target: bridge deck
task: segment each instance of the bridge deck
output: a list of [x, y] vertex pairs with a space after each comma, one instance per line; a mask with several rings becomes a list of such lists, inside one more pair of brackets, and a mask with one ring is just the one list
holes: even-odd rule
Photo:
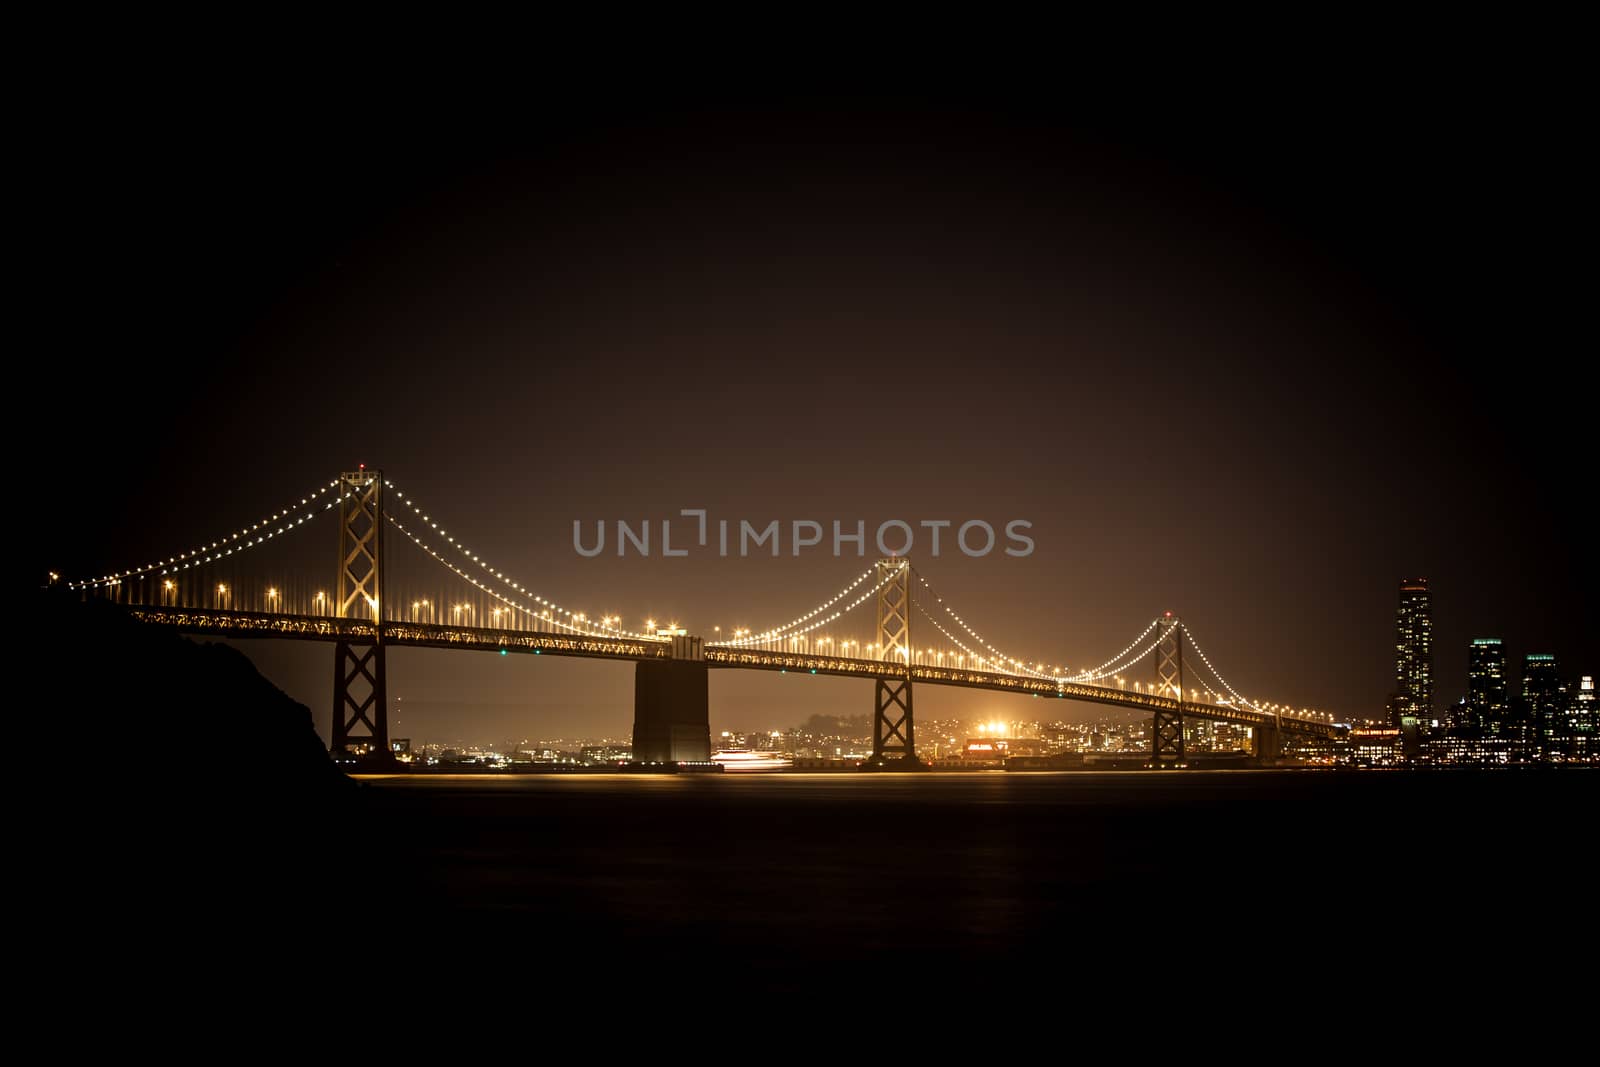
[[[595, 657], [633, 661], [670, 658], [671, 643], [578, 634], [388, 622], [382, 624], [383, 643], [392, 647], [414, 647]], [[226, 638], [276, 638], [327, 642], [375, 640], [378, 628], [371, 620], [259, 612], [243, 612], [201, 609], [135, 607], [129, 610], [139, 621], [173, 627], [184, 632]]]
[[[883, 661], [712, 645], [703, 649], [707, 668], [762, 670], [864, 678], [910, 677], [915, 682], [1036, 695], [1152, 712], [1179, 710], [1178, 700], [1149, 694], [1035, 677], [926, 665], [902, 666]], [[671, 642], [576, 634], [393, 622], [382, 623], [382, 640], [389, 646], [416, 647], [599, 658], [633, 661], [671, 658]], [[294, 614], [137, 606], [129, 611], [142, 622], [173, 627], [185, 632], [224, 638], [274, 638], [330, 642], [375, 640], [379, 626], [370, 620]], [[1279, 717], [1240, 707], [1183, 701], [1180, 708], [1186, 717], [1256, 726], [1275, 726], [1284, 731], [1332, 738], [1339, 732], [1332, 724], [1287, 715]]]
[[[897, 666], [876, 660], [712, 646], [705, 649], [706, 664], [711, 667], [800, 672], [849, 677], [901, 677], [908, 673], [914, 682], [1029, 694], [1149, 711], [1177, 711], [1181, 702], [1168, 697], [1077, 683], [1059, 683], [1050, 679], [927, 665]], [[1339, 732], [1331, 723], [1285, 715], [1280, 717], [1240, 707], [1185, 701], [1180, 706], [1185, 717], [1258, 726], [1276, 725], [1283, 730], [1332, 738]]]

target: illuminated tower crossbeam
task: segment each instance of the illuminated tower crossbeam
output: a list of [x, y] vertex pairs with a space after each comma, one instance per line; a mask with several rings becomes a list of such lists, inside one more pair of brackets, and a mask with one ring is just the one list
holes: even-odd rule
[[1153, 713], [1151, 766], [1158, 769], [1178, 768], [1185, 765], [1182, 704], [1184, 697], [1182, 655], [1182, 628], [1178, 619], [1169, 613], [1157, 624], [1164, 626], [1155, 649], [1155, 694], [1175, 700], [1176, 706], [1172, 709], [1157, 708]]
[[907, 560], [891, 559], [878, 561], [877, 641], [881, 656], [899, 676], [876, 678], [875, 687], [872, 766], [880, 766], [895, 762], [916, 765], [911, 668], [910, 622], [911, 606], [910, 566]]
[[389, 748], [386, 708], [386, 668], [381, 621], [383, 594], [383, 549], [382, 473], [363, 469], [340, 475], [338, 575], [335, 596], [336, 617], [370, 619], [373, 624], [370, 638], [351, 637], [338, 640], [335, 654], [332, 747], [335, 754], [347, 753], [353, 745], [366, 745], [369, 753], [387, 755]]

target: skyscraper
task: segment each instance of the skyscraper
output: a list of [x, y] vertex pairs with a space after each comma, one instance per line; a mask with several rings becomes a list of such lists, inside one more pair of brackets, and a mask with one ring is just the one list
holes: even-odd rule
[[1473, 640], [1469, 653], [1468, 696], [1467, 702], [1473, 726], [1493, 735], [1505, 733], [1510, 727], [1505, 654], [1501, 638], [1478, 638]]
[[1536, 753], [1548, 753], [1558, 749], [1557, 738], [1563, 725], [1562, 716], [1566, 702], [1566, 693], [1559, 676], [1554, 655], [1529, 653], [1525, 656], [1521, 695], [1521, 713], [1524, 728], [1529, 736], [1529, 747]]
[[1431, 610], [1427, 579], [1403, 579], [1400, 585], [1397, 617], [1396, 656], [1396, 692], [1390, 707], [1391, 727], [1402, 728], [1406, 717], [1413, 718], [1414, 725], [1432, 720], [1433, 672]]
[[1600, 758], [1600, 703], [1597, 699], [1595, 677], [1585, 674], [1579, 681], [1576, 692], [1570, 699], [1566, 730], [1568, 735], [1563, 745], [1567, 758], [1582, 761], [1594, 761]]

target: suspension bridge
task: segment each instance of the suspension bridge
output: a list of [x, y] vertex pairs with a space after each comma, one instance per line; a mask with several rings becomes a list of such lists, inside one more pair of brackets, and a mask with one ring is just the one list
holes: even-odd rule
[[[1107, 705], [1150, 715], [1149, 767], [1185, 767], [1185, 720], [1225, 721], [1247, 726], [1258, 759], [1275, 759], [1286, 733], [1331, 739], [1340, 730], [1327, 715], [1243, 697], [1218, 672], [1181, 619], [1169, 612], [1152, 620], [1122, 651], [1095, 667], [1074, 671], [1008, 655], [984, 639], [905, 558], [882, 559], [819, 604], [782, 624], [705, 639], [670, 626], [629, 630], [616, 615], [591, 616], [551, 601], [483, 559], [378, 470], [349, 471], [250, 524], [180, 553], [106, 575], [68, 583], [73, 590], [122, 602], [140, 622], [218, 638], [277, 638], [334, 644], [332, 750], [379, 758], [389, 755], [386, 651], [401, 647], [608, 659], [635, 663], [634, 758], [645, 763], [695, 762], [709, 758], [708, 671], [728, 668], [870, 679], [874, 690], [872, 767], [917, 767], [913, 692], [918, 684], [962, 687]], [[324, 515], [337, 523], [337, 567], [327, 568], [333, 536]], [[301, 532], [310, 526], [325, 531], [320, 541]]]

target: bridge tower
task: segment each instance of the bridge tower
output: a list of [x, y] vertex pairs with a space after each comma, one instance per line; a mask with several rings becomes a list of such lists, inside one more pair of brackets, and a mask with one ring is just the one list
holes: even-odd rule
[[1158, 769], [1169, 769], [1185, 766], [1182, 702], [1184, 698], [1182, 632], [1181, 621], [1168, 612], [1157, 624], [1161, 629], [1155, 651], [1155, 692], [1177, 702], [1173, 710], [1157, 709], [1153, 712], [1151, 767]]
[[881, 655], [900, 676], [876, 679], [875, 688], [872, 766], [881, 767], [896, 764], [921, 767], [915, 753], [910, 633], [911, 595], [909, 560], [888, 559], [878, 561], [877, 640]]
[[334, 671], [334, 705], [331, 748], [335, 755], [346, 754], [352, 745], [366, 745], [370, 754], [380, 759], [390, 758], [386, 705], [386, 662], [382, 639], [383, 547], [382, 472], [363, 469], [341, 474], [339, 482], [339, 551], [334, 613], [340, 618], [371, 620], [371, 637], [342, 637], [336, 644]]

